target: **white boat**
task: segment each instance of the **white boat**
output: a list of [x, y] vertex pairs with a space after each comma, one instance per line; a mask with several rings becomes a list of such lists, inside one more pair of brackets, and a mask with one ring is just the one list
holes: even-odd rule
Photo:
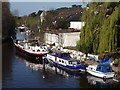
[[87, 67], [86, 68], [87, 72], [90, 74], [104, 79], [109, 78], [113, 78], [115, 76], [115, 72], [113, 71], [111, 66], [103, 64], [104, 65], [90, 65]]
[[18, 29], [20, 32], [24, 32], [26, 28], [23, 24], [22, 26], [19, 26]]
[[86, 69], [86, 65], [80, 62], [80, 60], [77, 60], [70, 57], [70, 53], [60, 52], [57, 51], [52, 53], [47, 54], [46, 58], [50, 64], [51, 63], [54, 64], [54, 65], [62, 68], [65, 69], [73, 71], [85, 71]]
[[28, 55], [33, 56], [39, 56], [48, 54], [48, 52], [46, 46], [43, 46], [39, 44], [38, 40], [27, 40], [24, 39], [20, 40], [16, 40], [15, 43], [14, 43], [17, 49], [18, 50]]

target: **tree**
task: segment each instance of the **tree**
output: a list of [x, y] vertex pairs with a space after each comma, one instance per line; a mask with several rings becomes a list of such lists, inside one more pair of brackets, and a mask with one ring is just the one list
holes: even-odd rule
[[14, 17], [14, 15], [13, 17], [9, 9], [9, 3], [7, 2], [2, 2], [2, 39], [8, 38], [12, 36], [15, 32], [14, 30], [15, 30], [16, 23]]
[[87, 6], [90, 8], [88, 9], [85, 8], [82, 15], [82, 19], [85, 23], [86, 22], [85, 26], [81, 31], [79, 43], [77, 41], [77, 48], [81, 51], [85, 53], [101, 53], [106, 51], [110, 52], [114, 52], [118, 46], [119, 48], [120, 46], [119, 44], [120, 40], [120, 30], [119, 32], [120, 26], [120, 4], [119, 2], [113, 3], [115, 2], [106, 2], [102, 3], [89, 3]]
[[69, 26], [69, 22], [64, 20], [65, 19], [59, 19], [56, 24], [56, 29], [60, 29], [59, 28], [63, 29], [67, 29]]

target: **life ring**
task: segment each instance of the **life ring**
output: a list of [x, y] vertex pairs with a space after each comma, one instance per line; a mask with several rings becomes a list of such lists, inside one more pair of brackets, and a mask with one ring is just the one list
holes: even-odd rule
[[116, 74], [115, 72], [114, 77], [117, 77], [117, 73]]

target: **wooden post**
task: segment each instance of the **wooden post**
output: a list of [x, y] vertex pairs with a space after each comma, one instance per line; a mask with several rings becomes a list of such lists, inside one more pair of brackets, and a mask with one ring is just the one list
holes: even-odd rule
[[57, 67], [55, 67], [55, 71], [57, 75]]
[[45, 72], [45, 59], [43, 59], [43, 69]]

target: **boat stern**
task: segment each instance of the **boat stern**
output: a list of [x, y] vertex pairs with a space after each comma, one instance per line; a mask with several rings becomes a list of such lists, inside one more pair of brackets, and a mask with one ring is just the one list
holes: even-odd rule
[[103, 77], [104, 78], [113, 78], [115, 76], [115, 72], [108, 72], [104, 74]]

